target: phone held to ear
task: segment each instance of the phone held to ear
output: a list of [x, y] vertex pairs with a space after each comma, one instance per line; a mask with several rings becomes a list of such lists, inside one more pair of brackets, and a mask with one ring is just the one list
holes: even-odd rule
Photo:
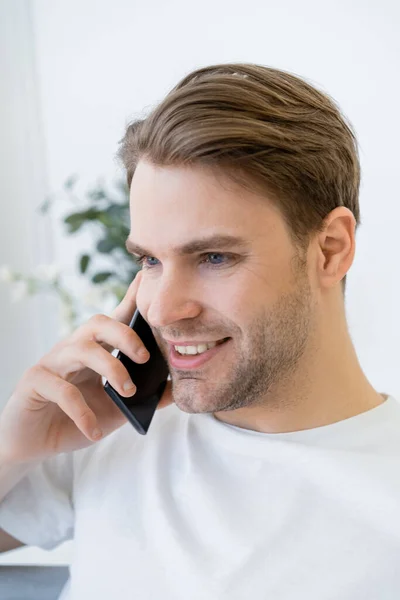
[[168, 366], [160, 350], [150, 327], [137, 309], [129, 326], [134, 330], [143, 342], [150, 354], [149, 360], [143, 364], [137, 364], [119, 350], [116, 357], [126, 368], [137, 389], [135, 394], [130, 397], [121, 396], [106, 380], [103, 388], [138, 432], [144, 436], [147, 432], [166, 385], [169, 373]]

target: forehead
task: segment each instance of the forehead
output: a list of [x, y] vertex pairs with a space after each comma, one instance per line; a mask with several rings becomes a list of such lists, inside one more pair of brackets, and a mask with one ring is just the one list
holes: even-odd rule
[[276, 208], [267, 198], [238, 186], [227, 178], [200, 167], [160, 167], [144, 161], [140, 161], [133, 176], [130, 193], [131, 231], [130, 237], [134, 242], [148, 244], [149, 239], [167, 243], [169, 239], [171, 244], [184, 243], [195, 236], [223, 233], [245, 236], [273, 235], [282, 225], [282, 220]]
[[209, 170], [199, 166], [191, 167], [160, 167], [144, 161], [140, 161], [132, 179], [130, 194], [131, 211], [142, 216], [148, 215], [157, 210], [164, 218], [178, 210], [181, 217], [200, 216], [206, 220], [208, 216], [212, 220], [216, 218], [237, 219], [238, 215], [250, 217], [262, 214], [272, 220], [277, 211], [267, 197], [240, 187], [222, 174], [217, 175]]

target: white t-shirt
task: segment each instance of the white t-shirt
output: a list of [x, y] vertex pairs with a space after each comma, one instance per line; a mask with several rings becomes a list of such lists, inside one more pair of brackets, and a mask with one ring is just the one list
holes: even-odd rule
[[187, 414], [173, 405], [156, 412], [147, 436], [140, 436], [129, 423], [90, 448], [56, 456], [37, 467], [14, 488], [0, 506], [0, 526], [22, 542], [49, 550], [70, 537], [74, 539], [70, 577], [62, 594], [62, 600], [101, 600], [137, 598], [143, 600], [364, 600], [398, 600], [400, 596], [400, 403], [391, 395], [383, 404], [359, 415], [334, 424], [294, 433], [266, 434], [227, 425], [209, 414]]

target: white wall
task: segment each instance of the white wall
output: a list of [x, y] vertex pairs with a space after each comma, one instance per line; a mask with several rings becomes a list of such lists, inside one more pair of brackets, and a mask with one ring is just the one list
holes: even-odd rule
[[[38, 219], [35, 210], [44, 197], [46, 186], [46, 173], [43, 148], [43, 130], [38, 92], [39, 82], [36, 76], [33, 33], [28, 1], [22, 0], [12, 3], [1, 0], [0, 5], [0, 204], [1, 209], [0, 228], [0, 265], [6, 263], [15, 269], [28, 270], [41, 261], [51, 252], [51, 237], [47, 219]], [[12, 303], [7, 288], [0, 284], [0, 407], [10, 393], [13, 385], [26, 368], [43, 353], [48, 340], [44, 324], [42, 306], [50, 307], [46, 300], [37, 298], [26, 302], [21, 306]]]
[[[5, 41], [12, 53], [8, 62], [20, 75], [17, 83], [11, 70], [2, 81], [2, 93], [11, 118], [5, 118], [6, 136], [0, 140], [3, 158], [1, 188], [2, 213], [8, 215], [7, 225], [2, 224], [1, 257], [9, 251], [9, 262], [22, 267], [36, 259], [37, 237], [31, 214], [33, 199], [41, 195], [43, 188], [56, 192], [71, 173], [78, 172], [89, 185], [99, 176], [113, 177], [118, 171], [113, 157], [127, 121], [153, 105], [184, 75], [198, 66], [229, 61], [255, 62], [292, 71], [304, 77], [333, 96], [353, 123], [360, 143], [363, 175], [360, 201], [363, 223], [358, 233], [356, 258], [348, 277], [347, 310], [352, 336], [363, 368], [377, 390], [400, 397], [398, 342], [400, 335], [400, 320], [398, 316], [399, 283], [397, 238], [400, 209], [397, 177], [398, 173], [400, 128], [399, 98], [400, 10], [397, 0], [336, 0], [330, 3], [317, 0], [248, 1], [226, 0], [204, 0], [196, 5], [180, 0], [137, 2], [129, 0], [36, 0], [1, 4], [3, 14], [13, 17], [30, 3], [34, 30], [20, 17], [18, 39], [9, 34]], [[1, 297], [2, 327], [8, 327], [2, 346], [3, 390], [12, 386], [22, 365], [28, 362], [54, 336], [48, 311], [40, 330], [36, 328], [28, 341], [22, 323], [27, 305], [11, 306]], [[74, 270], [77, 249], [75, 239], [66, 239], [57, 223], [53, 223], [54, 255], [49, 247], [46, 256]], [[20, 115], [33, 132], [27, 142], [21, 135]], [[19, 356], [15, 366], [8, 356]]]

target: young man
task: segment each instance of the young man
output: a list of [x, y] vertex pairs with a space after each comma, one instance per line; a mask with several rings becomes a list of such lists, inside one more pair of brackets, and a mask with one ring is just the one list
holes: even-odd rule
[[[292, 74], [251, 64], [226, 64], [200, 69], [184, 78], [146, 119], [129, 125], [119, 153], [126, 169], [131, 196], [131, 231], [126, 245], [143, 267], [112, 316], [96, 315], [24, 373], [0, 418], [0, 522], [3, 551], [21, 542], [48, 549], [74, 537], [74, 557], [63, 599], [120, 597], [214, 599], [390, 600], [400, 595], [400, 483], [400, 405], [394, 397], [376, 391], [362, 371], [347, 328], [344, 301], [346, 274], [354, 260], [360, 174], [356, 140], [349, 124], [331, 99]], [[136, 305], [151, 327], [170, 368], [171, 377], [147, 436], [139, 436], [103, 391], [101, 375], [123, 394], [131, 396], [127, 371], [110, 353], [116, 346], [138, 363], [148, 359], [140, 354], [141, 341], [128, 325]]]

